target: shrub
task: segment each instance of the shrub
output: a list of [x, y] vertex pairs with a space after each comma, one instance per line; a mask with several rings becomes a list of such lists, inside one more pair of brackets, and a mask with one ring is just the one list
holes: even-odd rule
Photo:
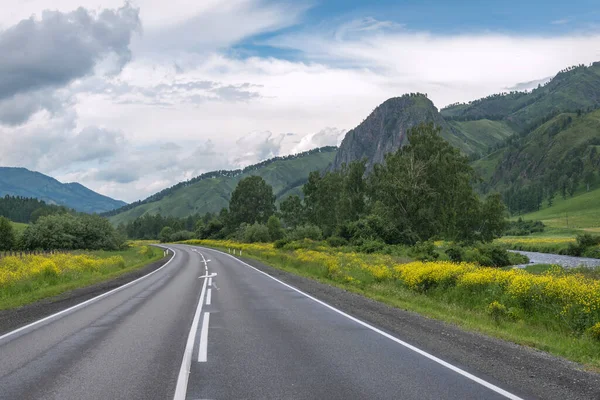
[[506, 307], [501, 303], [497, 301], [493, 301], [488, 305], [487, 310], [488, 315], [490, 315], [495, 322], [498, 323], [504, 318], [508, 315], [508, 311]]
[[594, 340], [599, 341], [600, 341], [600, 322], [597, 323], [588, 329], [588, 332], [589, 334]]
[[320, 228], [315, 225], [307, 224], [296, 227], [288, 232], [288, 238], [293, 241], [305, 239], [317, 240], [317, 241], [322, 239], [322, 232]]
[[254, 225], [248, 225], [244, 230], [244, 242], [250, 243], [261, 242], [265, 243], [270, 241], [270, 237], [269, 230], [267, 226], [257, 223], [252, 224]]
[[284, 231], [281, 224], [280, 220], [274, 215], [273, 215], [269, 217], [267, 224], [268, 231], [270, 236], [271, 240], [274, 241], [281, 239], [284, 237]]
[[282, 239], [276, 240], [274, 243], [274, 248], [278, 249], [282, 248], [288, 244], [289, 242], [290, 244], [290, 240], [286, 238], [284, 238]]
[[464, 260], [465, 253], [464, 248], [457, 244], [451, 244], [445, 251], [446, 255], [450, 258], [451, 261], [456, 262], [460, 262]]
[[491, 244], [482, 244], [477, 247], [477, 249], [482, 256], [482, 259], [490, 261], [480, 265], [496, 267], [500, 267], [507, 266], [511, 265], [509, 254], [507, 250], [497, 245]]
[[598, 245], [600, 244], [600, 236], [596, 235], [592, 235], [587, 233], [583, 234], [577, 235], [576, 239], [577, 243], [581, 248], [585, 248]]
[[410, 253], [415, 259], [422, 261], [433, 261], [439, 258], [439, 254], [436, 250], [435, 244], [431, 241], [427, 241], [423, 242], [418, 242], [411, 248]]
[[195, 235], [194, 233], [189, 231], [183, 230], [175, 232], [171, 236], [171, 241], [183, 241], [193, 239]]
[[386, 244], [381, 241], [377, 240], [364, 240], [359, 246], [355, 246], [358, 252], [370, 254], [371, 253], [379, 252], [385, 248]]
[[327, 239], [327, 243], [332, 247], [340, 247], [344, 246], [348, 244], [348, 241], [342, 237], [336, 236], [332, 236]]
[[525, 221], [520, 218], [519, 217], [518, 221], [512, 221], [508, 223], [505, 235], [512, 236], [524, 236], [539, 232], [543, 232], [546, 226], [540, 221]]

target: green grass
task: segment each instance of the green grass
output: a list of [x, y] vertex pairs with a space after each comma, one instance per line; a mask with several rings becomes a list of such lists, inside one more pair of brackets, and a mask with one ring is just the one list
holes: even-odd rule
[[515, 131], [511, 129], [507, 123], [503, 121], [494, 121], [486, 119], [480, 119], [482, 120], [466, 121], [449, 121], [450, 125], [461, 132], [473, 143], [477, 143], [477, 150], [481, 153], [487, 152], [488, 148], [505, 141], [509, 137], [515, 134]]
[[22, 234], [24, 230], [28, 227], [28, 224], [23, 223], [13, 222], [11, 220], [11, 225], [12, 225], [15, 232], [18, 235]]
[[177, 190], [170, 195], [158, 201], [144, 204], [109, 218], [113, 224], [126, 223], [145, 214], [160, 214], [164, 216], [185, 217], [197, 213], [204, 214], [208, 212], [218, 213], [221, 209], [228, 206], [230, 196], [237, 184], [242, 178], [252, 175], [257, 175], [263, 177], [267, 183], [273, 187], [273, 191], [279, 200], [293, 193], [298, 193], [298, 186], [302, 185], [310, 172], [326, 168], [333, 160], [335, 156], [335, 151], [323, 151], [293, 159], [279, 160], [253, 171], [230, 178], [226, 177], [205, 179], [188, 186], [183, 187]]
[[374, 282], [357, 286], [328, 278], [324, 267], [312, 263], [292, 262], [281, 256], [270, 254], [257, 254], [245, 252], [244, 256], [252, 258], [287, 272], [312, 279], [353, 292], [400, 309], [411, 311], [455, 325], [463, 329], [473, 331], [539, 349], [583, 364], [589, 369], [598, 370], [600, 366], [600, 343], [585, 335], [576, 335], [560, 326], [560, 322], [543, 315], [517, 320], [508, 319], [494, 320], [488, 313], [481, 309], [480, 304], [489, 302], [485, 294], [478, 294], [468, 299], [457, 300], [457, 291], [442, 289], [431, 290], [425, 293], [416, 292], [394, 282]]
[[589, 192], [581, 192], [572, 197], [568, 197], [566, 200], [559, 196], [555, 198], [553, 206], [549, 208], [546, 203], [541, 210], [523, 215], [522, 218], [529, 220], [540, 220], [546, 225], [551, 228], [555, 228], [555, 232], [561, 230], [582, 231], [595, 232], [600, 233], [600, 187]]
[[76, 289], [111, 280], [123, 275], [141, 268], [148, 264], [161, 259], [163, 255], [163, 249], [148, 246], [149, 252], [141, 255], [139, 247], [131, 247], [121, 251], [75, 251], [71, 254], [83, 254], [101, 258], [120, 256], [125, 261], [123, 266], [115, 265], [99, 271], [81, 271], [63, 274], [56, 276], [42, 276], [30, 279], [11, 285], [0, 285], [0, 310], [15, 308], [32, 303]]

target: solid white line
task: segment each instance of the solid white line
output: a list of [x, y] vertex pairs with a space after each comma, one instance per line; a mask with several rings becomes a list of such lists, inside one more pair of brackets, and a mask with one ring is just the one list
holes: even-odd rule
[[103, 298], [122, 290], [156, 273], [166, 267], [170, 262], [174, 260], [177, 254], [174, 249], [170, 249], [173, 251], [173, 257], [162, 266], [154, 271], [135, 280], [118, 287], [110, 291], [83, 302], [51, 315], [36, 321], [0, 336], [0, 341], [11, 336], [30, 328], [42, 323], [53, 319], [61, 315], [89, 305], [98, 301]]
[[212, 293], [212, 289], [209, 288], [207, 292], [206, 305], [211, 305]]
[[209, 321], [210, 313], [205, 311], [204, 315], [200, 338], [198, 358], [198, 362], [206, 362], [207, 360], [208, 334], [209, 326]]
[[205, 292], [206, 292], [207, 281], [205, 278], [204, 281], [199, 300], [189, 333], [177, 381], [176, 389], [174, 397], [174, 400], [185, 400], [187, 391], [187, 387], [190, 371], [194, 342], [204, 301]]
[[212, 277], [209, 277], [208, 280], [208, 285], [211, 286], [212, 286]]
[[443, 360], [393, 336], [336, 308], [298, 289], [260, 270], [226, 253], [212, 249], [208, 249], [221, 253], [258, 272], [287, 287], [322, 305], [339, 314], [377, 333], [415, 352], [453, 371], [511, 400], [523, 400], [523, 399], [501, 388], [486, 381]]

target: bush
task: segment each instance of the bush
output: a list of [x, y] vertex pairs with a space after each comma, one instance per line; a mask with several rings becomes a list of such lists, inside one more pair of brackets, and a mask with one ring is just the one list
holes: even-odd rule
[[512, 221], [508, 223], [505, 235], [514, 236], [525, 236], [529, 235], [533, 233], [543, 232], [546, 226], [540, 221], [525, 221], [520, 218], [519, 217], [518, 221]]
[[588, 234], [586, 233], [587, 234], [583, 234], [577, 235], [576, 240], [578, 245], [582, 248], [586, 248], [598, 245], [600, 244], [600, 236]]
[[193, 239], [195, 235], [194, 232], [187, 231], [185, 230], [181, 230], [183, 231], [178, 231], [170, 235], [171, 239], [170, 241], [175, 241], [173, 242], [182, 241]]
[[344, 246], [348, 244], [348, 241], [345, 239], [341, 237], [337, 236], [332, 236], [327, 239], [327, 243], [332, 247], [340, 247]]
[[382, 251], [386, 246], [387, 245], [383, 242], [378, 240], [364, 240], [360, 245], [356, 246], [355, 246], [357, 251], [362, 253], [366, 253], [368, 254]]
[[252, 224], [254, 225], [249, 225], [245, 227], [243, 235], [244, 242], [250, 243], [261, 242], [265, 243], [270, 241], [270, 237], [269, 230], [267, 226], [257, 223]]
[[280, 219], [273, 215], [268, 218], [267, 226], [271, 240], [274, 241], [281, 239], [284, 237], [284, 231], [281, 224]]
[[309, 239], [313, 240], [318, 241], [322, 239], [322, 232], [320, 228], [316, 225], [306, 224], [307, 225], [302, 225], [295, 228], [289, 231], [287, 236], [289, 240], [297, 241], [295, 240]]
[[500, 323], [500, 321], [508, 315], [508, 311], [506, 307], [501, 303], [498, 302], [498, 301], [494, 301], [489, 304], [487, 308], [487, 312], [492, 318], [496, 323]]
[[291, 241], [288, 239], [284, 238], [282, 239], [276, 240], [274, 243], [274, 248], [279, 249], [280, 249], [287, 245]]
[[451, 261], [456, 262], [462, 262], [464, 259], [465, 253], [464, 248], [457, 244], [451, 244], [445, 251], [446, 255], [450, 258]]
[[588, 329], [588, 332], [589, 334], [592, 338], [593, 339], [597, 341], [600, 341], [600, 322], [597, 323]]
[[409, 254], [418, 260], [423, 261], [433, 261], [439, 259], [439, 254], [436, 250], [435, 244], [431, 241], [427, 241], [423, 242], [417, 242], [411, 249]]

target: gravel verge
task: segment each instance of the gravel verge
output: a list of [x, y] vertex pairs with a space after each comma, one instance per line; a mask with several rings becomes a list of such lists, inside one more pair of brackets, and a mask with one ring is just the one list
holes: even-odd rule
[[79, 288], [20, 307], [12, 309], [0, 310], [0, 335], [8, 332], [68, 308], [109, 291], [141, 277], [161, 267], [173, 256], [170, 252], [170, 256], [146, 265], [143, 267], [120, 276], [114, 279]]
[[524, 398], [535, 398], [551, 400], [600, 399], [600, 374], [586, 371], [582, 365], [563, 359], [535, 349], [464, 330], [458, 327], [411, 312], [389, 306], [354, 293], [271, 267], [252, 259], [240, 258], [245, 262], [355, 317], [371, 324], [417, 347], [501, 387], [508, 385], [518, 395]]

